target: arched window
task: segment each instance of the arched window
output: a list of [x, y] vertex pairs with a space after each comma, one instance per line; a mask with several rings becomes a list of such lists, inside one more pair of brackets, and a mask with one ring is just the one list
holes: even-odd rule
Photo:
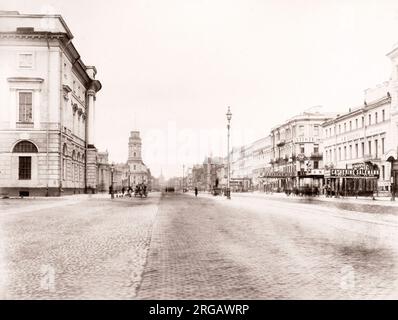
[[29, 141], [21, 141], [15, 145], [13, 151], [15, 153], [37, 153], [38, 151], [37, 147], [32, 143]]
[[[19, 162], [18, 173], [19, 180], [31, 180], [32, 172], [32, 157], [30, 156], [19, 156], [18, 159]], [[36, 146], [32, 143], [28, 141], [24, 140], [25, 141], [21, 141], [15, 145], [13, 149], [13, 153], [38, 153], [38, 150]]]
[[76, 158], [76, 154], [75, 150], [73, 150], [72, 155], [72, 160], [75, 160]]

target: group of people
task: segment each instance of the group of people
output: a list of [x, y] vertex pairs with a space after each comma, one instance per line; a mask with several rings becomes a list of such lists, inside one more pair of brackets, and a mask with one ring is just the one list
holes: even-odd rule
[[115, 192], [112, 187], [111, 185], [109, 188], [109, 194], [113, 195], [114, 194], [119, 195], [122, 197], [127, 196], [131, 198], [134, 190], [134, 196], [136, 196], [138, 195], [142, 197], [143, 196], [147, 197], [147, 187], [145, 183], [139, 183], [141, 184], [137, 184], [134, 189], [130, 186], [128, 188], [122, 187], [120, 191], [116, 190]]

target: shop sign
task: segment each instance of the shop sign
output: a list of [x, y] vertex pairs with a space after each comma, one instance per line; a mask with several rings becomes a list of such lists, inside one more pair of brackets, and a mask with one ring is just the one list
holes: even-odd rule
[[357, 177], [355, 176], [362, 177], [378, 177], [379, 175], [379, 170], [373, 169], [331, 169], [325, 172], [325, 176], [332, 177]]

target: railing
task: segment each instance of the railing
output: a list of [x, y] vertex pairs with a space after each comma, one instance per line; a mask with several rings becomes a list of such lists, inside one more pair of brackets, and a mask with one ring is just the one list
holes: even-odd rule
[[311, 154], [311, 158], [316, 159], [321, 159], [323, 155], [321, 154], [323, 153], [317, 152], [312, 152]]

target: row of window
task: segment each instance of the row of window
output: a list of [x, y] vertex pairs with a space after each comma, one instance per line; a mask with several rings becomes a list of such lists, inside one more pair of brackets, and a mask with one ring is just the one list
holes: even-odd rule
[[[337, 159], [339, 161], [344, 160], [357, 159], [361, 157], [365, 157], [365, 142], [360, 142], [362, 143], [357, 143], [342, 147], [338, 147], [338, 149], [334, 148], [333, 153], [331, 148], [325, 151], [325, 157], [328, 162], [333, 162], [333, 159]], [[385, 152], [385, 138], [380, 138], [381, 153], [379, 153], [379, 139], [369, 140], [367, 143], [367, 156], [373, 156], [377, 158]]]
[[[328, 137], [338, 134], [339, 134], [365, 127], [365, 116], [361, 116], [360, 118], [356, 118], [355, 121], [351, 120], [342, 124], [339, 124], [336, 128], [332, 127], [325, 129], [325, 136]], [[368, 118], [367, 125], [369, 126], [373, 124], [376, 124], [380, 122], [379, 115], [380, 114], [376, 111], [373, 118], [371, 113], [368, 114]], [[384, 108], [381, 112], [381, 122], [385, 122], [385, 111]], [[361, 119], [360, 121], [358, 120]]]
[[[72, 162], [71, 164], [72, 174], [72, 182], [83, 182], [84, 180], [84, 165], [80, 163], [76, 162]], [[66, 181], [68, 180], [68, 174], [67, 176], [68, 170], [68, 162], [66, 158], [63, 158], [63, 180]]]
[[[292, 130], [288, 129], [285, 129], [284, 137], [282, 137], [282, 139], [288, 139], [292, 138], [292, 132], [294, 133], [296, 127], [294, 125]], [[298, 137], [303, 137], [305, 134], [305, 125], [299, 125], [298, 127], [298, 131], [297, 133]], [[319, 124], [315, 124], [314, 126], [313, 124], [313, 136], [319, 136], [320, 132], [320, 126]], [[276, 134], [276, 140], [277, 142], [281, 140], [281, 134], [279, 131]]]

